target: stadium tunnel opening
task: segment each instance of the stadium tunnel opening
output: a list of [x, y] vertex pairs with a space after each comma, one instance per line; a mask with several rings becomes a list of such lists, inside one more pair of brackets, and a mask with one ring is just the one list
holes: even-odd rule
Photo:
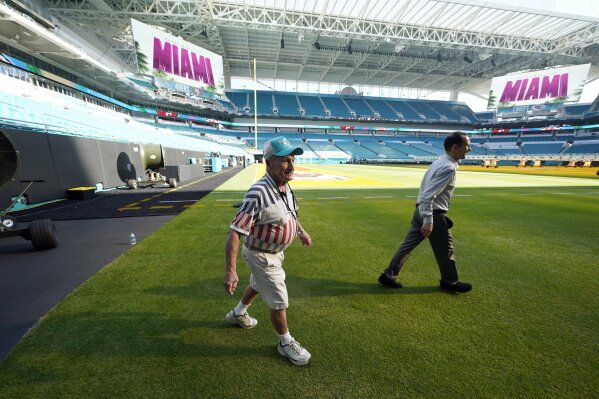
[[11, 181], [16, 173], [18, 162], [18, 154], [13, 145], [7, 136], [0, 130], [0, 190], [4, 186]]

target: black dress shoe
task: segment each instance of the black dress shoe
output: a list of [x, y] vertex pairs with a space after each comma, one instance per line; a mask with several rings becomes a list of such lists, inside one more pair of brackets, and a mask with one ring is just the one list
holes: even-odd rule
[[440, 288], [443, 290], [464, 293], [468, 292], [472, 290], [472, 285], [469, 283], [462, 282], [458, 281], [453, 283], [449, 283], [445, 282], [442, 280], [440, 280]]
[[385, 273], [383, 273], [379, 276], [378, 281], [381, 285], [392, 288], [402, 288], [402, 285], [394, 279], [390, 277]]

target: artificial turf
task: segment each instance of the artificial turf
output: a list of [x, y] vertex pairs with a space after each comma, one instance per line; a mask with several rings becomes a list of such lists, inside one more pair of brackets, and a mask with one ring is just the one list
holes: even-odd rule
[[[402, 170], [405, 188], [313, 190], [295, 184], [302, 223], [312, 236], [315, 245], [307, 249], [296, 243], [286, 251], [285, 266], [290, 297], [289, 330], [313, 355], [308, 367], [293, 366], [276, 352], [276, 338], [265, 306], [259, 299], [248, 311], [260, 321], [254, 331], [231, 327], [223, 317], [239, 300], [241, 287], [232, 298], [223, 290], [224, 240], [242, 192], [220, 190], [209, 195], [99, 272], [54, 308], [0, 365], [0, 398], [70, 397], [317, 398], [467, 397], [476, 398], [592, 398], [599, 392], [599, 296], [597, 292], [599, 248], [599, 185], [566, 179], [542, 177], [537, 187], [476, 187], [477, 177], [469, 184], [467, 171], [460, 174], [451, 212], [460, 277], [474, 284], [472, 293], [453, 295], [438, 290], [438, 271], [429, 245], [425, 241], [413, 254], [401, 276], [402, 290], [388, 290], [375, 283], [407, 230], [414, 204], [419, 177]], [[241, 258], [237, 265], [242, 287], [249, 279]], [[379, 182], [391, 181], [387, 170], [381, 169], [382, 177], [365, 168]], [[242, 175], [230, 182], [229, 189], [240, 183]], [[333, 170], [365, 170], [338, 167]], [[493, 183], [494, 175], [485, 175]]]

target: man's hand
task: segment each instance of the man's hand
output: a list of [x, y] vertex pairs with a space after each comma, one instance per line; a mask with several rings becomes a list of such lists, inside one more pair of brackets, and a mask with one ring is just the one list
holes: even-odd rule
[[431, 234], [433, 230], [433, 225], [432, 223], [430, 224], [423, 224], [420, 230], [421, 233], [425, 239], [429, 237]]
[[224, 285], [225, 289], [228, 294], [233, 295], [239, 281], [236, 271], [232, 271], [228, 270], [225, 272], [224, 281]]
[[309, 234], [305, 231], [300, 231], [298, 234], [298, 235], [303, 246], [308, 247], [310, 247], [312, 243], [312, 240]]

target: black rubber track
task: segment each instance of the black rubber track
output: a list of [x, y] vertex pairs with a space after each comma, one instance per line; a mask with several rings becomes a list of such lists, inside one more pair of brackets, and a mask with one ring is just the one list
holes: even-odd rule
[[[30, 328], [56, 304], [73, 290], [103, 267], [130, 248], [129, 233], [134, 232], [139, 242], [184, 209], [179, 207], [157, 211], [143, 208], [135, 214], [116, 210], [115, 207], [129, 204], [141, 196], [146, 198], [169, 189], [140, 189], [133, 193], [125, 191], [86, 201], [63, 201], [15, 214], [19, 223], [39, 219], [53, 219], [59, 244], [57, 248], [36, 252], [31, 242], [19, 237], [0, 238], [0, 362]], [[161, 197], [170, 200], [189, 200], [191, 204], [203, 197], [241, 170], [237, 168], [212, 175], [193, 185]], [[180, 182], [184, 185], [192, 182]]]
[[[95, 198], [87, 200], [65, 200], [17, 212], [10, 212], [11, 216], [16, 217], [19, 222], [27, 222], [40, 219], [63, 220], [73, 220], [168, 215], [177, 215], [185, 209], [184, 205], [189, 205], [199, 200], [226, 181], [241, 170], [240, 168], [233, 168], [214, 174], [208, 173], [204, 178], [178, 183], [179, 187], [168, 193], [172, 188], [167, 184], [157, 188], [139, 188], [135, 190], [124, 188], [96, 193]], [[159, 194], [163, 194], [156, 198], [151, 198]], [[164, 206], [171, 206], [169, 209]]]

